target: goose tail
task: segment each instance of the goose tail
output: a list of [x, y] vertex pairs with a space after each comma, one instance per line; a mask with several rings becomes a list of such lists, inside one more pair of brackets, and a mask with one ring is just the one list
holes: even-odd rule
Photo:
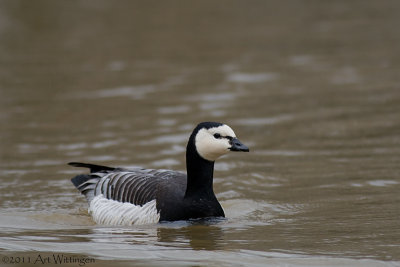
[[111, 167], [87, 163], [75, 162], [69, 162], [68, 165], [76, 167], [82, 167], [89, 168], [91, 173], [106, 171], [113, 171], [117, 169], [113, 167]]
[[94, 191], [98, 182], [101, 178], [100, 173], [104, 173], [116, 170], [116, 168], [105, 166], [93, 164], [84, 163], [76, 162], [71, 162], [67, 164], [75, 167], [83, 167], [91, 169], [89, 174], [81, 174], [76, 176], [71, 179], [71, 181], [76, 188], [86, 197], [89, 203], [94, 197]]

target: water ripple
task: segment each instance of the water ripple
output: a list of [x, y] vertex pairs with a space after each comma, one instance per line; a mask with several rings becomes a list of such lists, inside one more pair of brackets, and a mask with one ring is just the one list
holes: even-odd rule
[[274, 73], [248, 73], [237, 72], [229, 74], [226, 78], [227, 82], [247, 83], [260, 83], [275, 80], [278, 78], [278, 74]]
[[291, 120], [293, 120], [294, 117], [291, 115], [282, 115], [273, 117], [253, 118], [239, 119], [238, 119], [234, 121], [235, 123], [236, 124], [246, 126], [258, 126], [271, 125], [279, 123], [284, 122]]

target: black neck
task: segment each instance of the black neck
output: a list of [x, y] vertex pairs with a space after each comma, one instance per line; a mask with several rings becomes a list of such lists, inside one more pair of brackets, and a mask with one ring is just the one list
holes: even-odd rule
[[186, 156], [187, 178], [187, 186], [185, 196], [185, 198], [189, 198], [193, 196], [214, 196], [213, 187], [213, 182], [214, 162], [203, 159], [198, 153], [195, 147], [193, 140], [189, 140], [187, 147]]

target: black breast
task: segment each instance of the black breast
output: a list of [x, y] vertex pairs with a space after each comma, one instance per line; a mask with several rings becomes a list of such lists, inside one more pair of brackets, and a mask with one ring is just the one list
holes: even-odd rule
[[226, 217], [220, 204], [214, 195], [210, 196], [203, 196], [199, 195], [194, 197], [185, 197], [186, 183], [186, 176], [185, 179], [172, 179], [162, 186], [158, 194], [157, 201], [157, 208], [160, 212], [160, 221], [169, 221], [184, 220], [208, 217]]

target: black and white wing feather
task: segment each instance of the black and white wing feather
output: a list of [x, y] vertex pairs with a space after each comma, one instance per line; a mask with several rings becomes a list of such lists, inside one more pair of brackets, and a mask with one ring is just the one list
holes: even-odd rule
[[166, 219], [165, 214], [170, 213], [171, 205], [166, 205], [166, 201], [173, 200], [180, 202], [183, 200], [186, 186], [186, 174], [179, 172], [168, 170], [160, 170], [137, 168], [130, 169], [116, 168], [84, 163], [69, 163], [73, 166], [90, 168], [91, 173], [79, 175], [71, 179], [76, 188], [86, 197], [89, 204], [89, 211], [96, 222], [100, 224], [127, 225], [158, 222], [160, 219]]
[[[156, 198], [160, 183], [167, 182], [167, 180], [173, 177], [180, 176], [185, 177], [186, 175], [180, 172], [165, 170], [159, 170], [138, 168], [130, 169], [113, 169], [109, 167], [106, 167], [107, 169], [103, 171], [99, 168], [95, 168], [97, 172], [92, 173], [85, 175], [79, 175], [73, 178], [72, 181], [79, 191], [84, 195], [85, 195], [89, 203], [95, 196], [102, 195], [108, 199], [125, 203], [126, 202], [136, 205], [143, 205]], [[86, 165], [78, 167], [90, 167]], [[77, 166], [76, 162], [73, 166]]]

